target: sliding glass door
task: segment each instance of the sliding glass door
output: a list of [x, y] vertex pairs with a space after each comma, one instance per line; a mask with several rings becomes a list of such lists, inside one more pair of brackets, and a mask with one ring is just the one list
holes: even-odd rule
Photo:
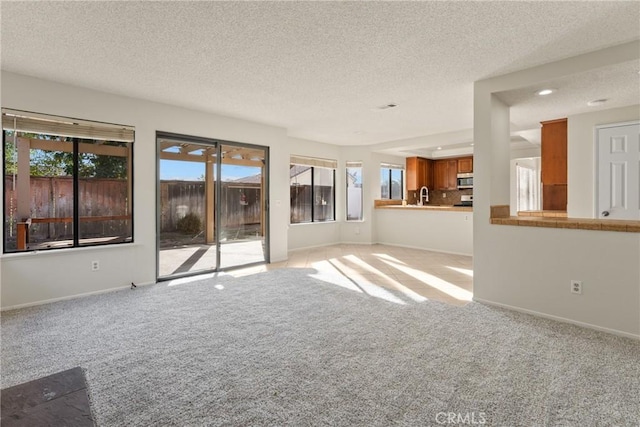
[[217, 148], [215, 142], [192, 139], [173, 135], [158, 134], [157, 140], [159, 161], [158, 166], [158, 278], [174, 276], [217, 269], [217, 249], [215, 235], [214, 207], [215, 203], [215, 184]]
[[158, 238], [157, 277], [163, 279], [195, 274], [268, 261], [266, 200], [267, 196], [267, 186], [268, 148], [158, 132], [157, 136], [158, 158], [158, 216], [157, 220]]
[[221, 148], [220, 187], [220, 264], [221, 268], [232, 267], [245, 264], [262, 262], [266, 260], [266, 246], [265, 183], [267, 154], [265, 148], [223, 144]]

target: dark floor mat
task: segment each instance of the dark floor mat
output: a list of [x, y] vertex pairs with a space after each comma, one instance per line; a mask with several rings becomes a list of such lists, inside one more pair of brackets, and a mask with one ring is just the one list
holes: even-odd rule
[[71, 369], [22, 384], [7, 388], [1, 391], [1, 423], [3, 427], [20, 426], [95, 426], [91, 412], [84, 373], [80, 367]]

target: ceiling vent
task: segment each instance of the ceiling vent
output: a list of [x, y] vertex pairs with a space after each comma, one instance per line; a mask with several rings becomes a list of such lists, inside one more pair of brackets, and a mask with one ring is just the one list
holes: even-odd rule
[[378, 110], [384, 110], [394, 108], [398, 106], [398, 105], [394, 103], [390, 103], [382, 106], [377, 107]]
[[605, 104], [607, 101], [607, 99], [598, 99], [587, 102], [587, 105], [592, 107], [597, 106], [599, 106]]

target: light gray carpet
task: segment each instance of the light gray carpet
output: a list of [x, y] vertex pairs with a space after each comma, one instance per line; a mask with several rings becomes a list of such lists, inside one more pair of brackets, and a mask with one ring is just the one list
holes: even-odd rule
[[4, 313], [2, 317], [2, 388], [80, 365], [85, 371], [95, 418], [98, 426], [197, 425], [244, 425], [429, 426], [446, 425], [442, 413], [460, 414], [458, 419], [498, 426], [638, 426], [640, 422], [640, 342], [473, 303], [461, 309], [436, 302], [397, 304], [311, 278], [314, 270], [281, 270], [237, 279], [228, 276], [172, 287], [162, 284]]

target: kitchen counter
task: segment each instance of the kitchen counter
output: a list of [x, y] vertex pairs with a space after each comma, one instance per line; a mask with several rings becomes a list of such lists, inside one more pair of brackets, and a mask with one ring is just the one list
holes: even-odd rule
[[404, 210], [430, 210], [448, 212], [450, 211], [455, 212], [473, 212], [473, 208], [464, 206], [442, 205], [425, 205], [421, 206], [415, 205], [385, 205], [381, 206], [375, 206], [375, 209], [381, 209]]
[[518, 211], [516, 216], [531, 217], [549, 217], [556, 218], [567, 217], [567, 211], [549, 210], [530, 210], [528, 211]]
[[374, 213], [378, 243], [416, 248], [434, 251], [467, 255], [473, 255], [473, 208], [448, 205], [403, 206], [398, 204], [376, 206]]
[[528, 215], [513, 216], [509, 215], [509, 205], [495, 205], [491, 207], [491, 213], [490, 218], [491, 224], [517, 226], [574, 229], [627, 232], [640, 233], [640, 220], [635, 220], [594, 219], [590, 218], [567, 218], [565, 211], [525, 211]]

